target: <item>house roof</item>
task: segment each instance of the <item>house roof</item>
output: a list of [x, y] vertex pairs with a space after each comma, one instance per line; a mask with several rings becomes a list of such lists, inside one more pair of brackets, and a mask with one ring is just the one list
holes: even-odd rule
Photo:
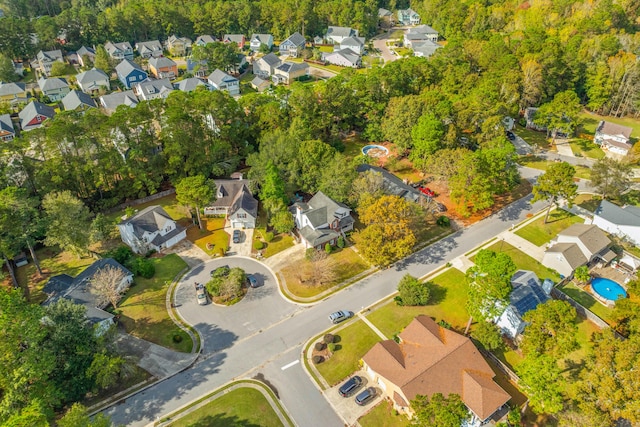
[[291, 62], [286, 61], [277, 67], [276, 69], [287, 74], [292, 73], [296, 71], [309, 68], [309, 64], [305, 63], [306, 62], [301, 63]]
[[315, 247], [319, 246], [323, 246], [332, 240], [339, 238], [340, 235], [334, 230], [328, 228], [318, 229], [314, 229], [308, 226], [306, 226], [299, 230], [301, 235], [311, 246]]
[[325, 195], [322, 191], [318, 191], [309, 201], [308, 203], [300, 202], [295, 202], [294, 207], [299, 207], [304, 215], [306, 216], [313, 227], [316, 228], [324, 224], [329, 224], [336, 219], [343, 218], [343, 215], [337, 215], [338, 212], [345, 213], [349, 216], [351, 211], [349, 207], [341, 203], [336, 202], [329, 197]]
[[428, 57], [434, 54], [436, 50], [442, 48], [442, 46], [430, 40], [423, 40], [425, 41], [412, 42], [412, 48], [415, 53], [421, 53], [423, 56]]
[[169, 45], [173, 45], [175, 43], [179, 41], [183, 43], [188, 46], [192, 44], [192, 40], [186, 37], [182, 37], [176, 36], [175, 34], [168, 37], [167, 42]]
[[626, 150], [630, 150], [633, 146], [630, 142], [624, 142], [613, 139], [612, 138], [604, 137], [602, 142], [607, 144], [606, 145], [618, 147]]
[[216, 42], [217, 40], [216, 38], [210, 35], [201, 35], [196, 38], [195, 43], [199, 45], [203, 44], [204, 42], [205, 46], [207, 44]]
[[42, 51], [42, 50], [37, 53], [37, 59], [40, 61], [49, 62], [58, 61], [62, 61], [63, 59], [63, 55], [61, 50]]
[[630, 127], [625, 126], [605, 121], [600, 121], [600, 122], [596, 130], [596, 132], [601, 134], [615, 136], [621, 136], [627, 139], [629, 139], [633, 129]]
[[0, 133], [3, 132], [7, 132], [13, 134], [15, 134], [15, 132], [11, 118], [10, 114], [4, 114], [0, 115]]
[[141, 67], [141, 66], [136, 63], [132, 61], [127, 59], [123, 59], [115, 68], [118, 75], [126, 76], [130, 74], [131, 72], [136, 71], [142, 72], [147, 74]]
[[172, 67], [177, 65], [176, 62], [169, 58], [165, 57], [160, 57], [156, 58], [154, 57], [149, 59], [149, 65], [152, 66], [157, 69], [160, 68], [168, 67]]
[[108, 53], [111, 55], [117, 50], [124, 51], [128, 50], [132, 50], [132, 47], [130, 43], [125, 41], [126, 42], [113, 42], [107, 41], [104, 46]]
[[96, 108], [97, 106], [94, 99], [86, 93], [76, 90], [72, 90], [62, 99], [62, 103], [64, 107], [65, 111], [69, 111], [74, 110], [82, 106]]
[[237, 81], [237, 79], [222, 71], [218, 69], [215, 70], [215, 71], [211, 73], [208, 77], [208, 81], [213, 84], [217, 86], [218, 86], [224, 83], [233, 81]]
[[359, 173], [363, 173], [367, 171], [373, 171], [381, 174], [383, 179], [383, 190], [386, 194], [395, 195], [404, 198], [405, 200], [418, 203], [421, 199], [425, 199], [427, 197], [416, 189], [407, 184], [395, 175], [380, 167], [366, 164], [358, 165], [357, 170]]
[[249, 83], [254, 87], [259, 88], [259, 89], [264, 86], [269, 86], [270, 84], [270, 82], [261, 78], [257, 76]]
[[360, 60], [360, 56], [354, 52], [350, 49], [346, 48], [347, 49], [343, 49], [329, 53], [324, 55], [325, 60], [329, 60], [333, 56], [339, 56], [343, 58], [355, 66]]
[[391, 11], [388, 10], [383, 8], [379, 8], [378, 12], [378, 16], [381, 17], [389, 17], [393, 15]]
[[237, 197], [243, 192], [250, 194], [249, 185], [250, 181], [245, 179], [232, 179], [230, 180], [214, 180], [217, 190], [217, 197], [215, 201], [209, 204], [210, 207], [216, 207], [231, 208]]
[[42, 78], [38, 80], [38, 85], [43, 92], [60, 89], [67, 88], [69, 87], [65, 79], [56, 77], [50, 78]]
[[136, 43], [136, 48], [140, 54], [148, 52], [153, 52], [162, 51], [162, 44], [158, 41], [160, 40], [149, 40], [151, 41], [140, 42]]
[[173, 85], [176, 90], [180, 90], [184, 92], [190, 92], [194, 90], [199, 86], [206, 86], [201, 79], [195, 77], [191, 77], [177, 82]]
[[286, 39], [280, 44], [292, 44], [296, 46], [303, 46], [307, 43], [305, 39], [299, 32], [295, 32]]
[[98, 81], [103, 80], [109, 81], [109, 78], [105, 72], [96, 68], [91, 69], [78, 74], [76, 78], [79, 84], [84, 85]]
[[278, 66], [281, 62], [280, 58], [276, 55], [274, 53], [270, 53], [258, 59], [258, 61], [262, 61], [269, 65], [270, 67], [274, 67]]
[[125, 225], [129, 224], [133, 227], [133, 232], [136, 237], [141, 238], [145, 232], [153, 233], [165, 228], [165, 227], [168, 222], [173, 223], [175, 222], [161, 206], [157, 205], [153, 205], [146, 208], [129, 218], [122, 221], [119, 225]]
[[62, 298], [69, 299], [78, 304], [85, 306], [87, 310], [86, 315], [87, 319], [92, 323], [96, 323], [105, 319], [113, 318], [113, 315], [97, 307], [97, 295], [91, 291], [90, 282], [97, 272], [108, 267], [112, 267], [121, 271], [127, 276], [132, 276], [132, 273], [112, 258], [105, 258], [96, 261], [88, 267], [75, 278], [64, 274], [52, 277], [44, 288], [44, 292], [48, 294], [49, 298], [45, 301], [44, 305], [50, 305]]
[[95, 56], [95, 51], [93, 48], [89, 47], [82, 46], [81, 48], [76, 51], [78, 52], [76, 52], [79, 57], [81, 57], [85, 55], [91, 56]]
[[244, 42], [244, 35], [242, 34], [225, 34], [223, 38], [224, 43], [225, 42], [234, 42], [238, 44], [240, 44]]
[[143, 99], [147, 99], [156, 95], [160, 94], [161, 97], [166, 98], [168, 95], [168, 93], [174, 90], [168, 78], [157, 80], [148, 80], [135, 85], [135, 90]]
[[346, 37], [340, 44], [341, 48], [343, 45], [346, 46], [363, 47], [365, 43], [365, 38], [363, 37]]
[[419, 315], [399, 335], [400, 343], [390, 340], [379, 342], [363, 357], [364, 362], [379, 375], [398, 386], [409, 401], [413, 400], [417, 395], [431, 396], [436, 393], [441, 393], [445, 396], [452, 393], [459, 395], [467, 407], [483, 421], [510, 399], [509, 395], [492, 380], [495, 374], [469, 338], [447, 329], [441, 327], [430, 317]]
[[585, 264], [588, 260], [576, 243], [557, 243], [547, 249], [545, 253], [552, 253], [561, 254], [567, 262], [573, 271], [580, 266]]
[[409, 33], [415, 33], [426, 34], [437, 35], [440, 33], [428, 25], [424, 24], [421, 24], [408, 30]]
[[230, 215], [232, 215], [241, 209], [245, 211], [255, 218], [257, 218], [258, 212], [258, 202], [253, 196], [246, 186], [243, 186], [240, 192], [239, 191], [233, 201], [228, 213]]
[[510, 304], [516, 313], [521, 317], [527, 312], [534, 309], [540, 304], [549, 300], [549, 296], [544, 291], [535, 273], [531, 271], [519, 270], [512, 276], [511, 281], [513, 288], [509, 298]]
[[21, 124], [23, 128], [37, 115], [47, 116], [45, 117], [52, 118], [55, 114], [55, 110], [51, 107], [37, 101], [31, 101], [24, 109], [19, 112], [19, 116]]
[[257, 41], [261, 43], [262, 44], [267, 44], [272, 36], [269, 34], [253, 34], [251, 37], [251, 42]]
[[115, 92], [110, 94], [104, 95], [100, 97], [101, 105], [107, 110], [111, 111], [116, 110], [118, 106], [122, 105], [126, 105], [130, 107], [134, 107], [138, 104], [138, 100], [132, 89], [124, 92]]
[[349, 37], [357, 35], [357, 31], [349, 27], [329, 26], [327, 30], [326, 36], [329, 37], [333, 36], [340, 37]]
[[26, 87], [24, 83], [8, 82], [10, 83], [4, 83], [0, 84], [0, 96], [23, 94], [25, 93]]
[[606, 200], [602, 200], [600, 204], [594, 213], [595, 216], [598, 216], [614, 224], [640, 227], [640, 208], [633, 206], [620, 207]]
[[591, 224], [574, 224], [569, 227], [558, 234], [558, 242], [564, 237], [575, 237], [579, 239], [589, 251], [591, 255], [599, 252], [608, 246], [611, 242], [604, 232], [595, 225]]

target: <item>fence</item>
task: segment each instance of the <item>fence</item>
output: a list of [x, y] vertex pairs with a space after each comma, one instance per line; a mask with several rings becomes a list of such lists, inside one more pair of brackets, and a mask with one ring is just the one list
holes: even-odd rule
[[586, 308], [566, 294], [554, 287], [551, 291], [551, 296], [556, 299], [566, 301], [576, 309], [578, 315], [591, 321], [601, 328], [609, 328], [609, 325], [605, 321], [595, 314]]
[[175, 189], [172, 188], [167, 190], [142, 198], [130, 201], [128, 201], [117, 206], [109, 209], [105, 213], [107, 214], [116, 212], [127, 208], [128, 207], [135, 206], [149, 202], [175, 193]]
[[515, 372], [514, 372], [505, 364], [493, 354], [481, 348], [478, 348], [481, 353], [487, 358], [491, 359], [491, 361], [495, 363], [497, 367], [509, 377], [509, 379], [517, 384], [521, 380]]

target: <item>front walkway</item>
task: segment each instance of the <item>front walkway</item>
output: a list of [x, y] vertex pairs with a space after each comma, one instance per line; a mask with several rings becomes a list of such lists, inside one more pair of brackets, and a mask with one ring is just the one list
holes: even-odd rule
[[505, 231], [498, 235], [498, 239], [502, 240], [506, 242], [520, 250], [533, 258], [537, 261], [541, 263], [545, 253], [546, 245], [541, 246], [537, 246], [525, 239], [517, 235], [511, 231]]
[[267, 258], [261, 259], [261, 262], [270, 267], [273, 271], [277, 272], [287, 266], [295, 262], [304, 258], [305, 253], [305, 249], [303, 243], [297, 243], [291, 247], [286, 249]]
[[568, 139], [556, 139], [555, 144], [558, 154], [565, 156], [571, 157], [575, 157], [575, 156], [570, 145], [570, 143]]
[[175, 253], [183, 259], [191, 269], [196, 266], [211, 259], [209, 255], [196, 245], [186, 239], [168, 249], [163, 250], [163, 254]]

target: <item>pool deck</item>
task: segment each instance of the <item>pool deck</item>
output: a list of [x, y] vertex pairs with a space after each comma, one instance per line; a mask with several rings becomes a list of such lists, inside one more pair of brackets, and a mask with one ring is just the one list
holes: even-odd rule
[[626, 283], [630, 280], [631, 276], [624, 272], [618, 270], [611, 267], [600, 267], [602, 268], [594, 267], [590, 272], [593, 277], [598, 277], [610, 279], [619, 284], [626, 290]]

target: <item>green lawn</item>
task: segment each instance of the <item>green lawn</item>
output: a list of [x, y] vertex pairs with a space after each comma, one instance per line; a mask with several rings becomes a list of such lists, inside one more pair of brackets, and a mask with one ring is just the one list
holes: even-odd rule
[[580, 194], [574, 199], [574, 203], [578, 206], [591, 212], [595, 211], [599, 205], [601, 201], [601, 197], [591, 194]]
[[335, 262], [336, 279], [323, 285], [317, 286], [309, 285], [300, 282], [299, 272], [304, 271], [310, 268], [310, 262], [304, 258], [295, 262], [281, 270], [281, 272], [285, 279], [287, 287], [292, 294], [298, 297], [306, 298], [315, 296], [332, 287], [344, 282], [353, 277], [367, 270], [371, 266], [350, 248], [336, 249], [330, 256]]
[[445, 320], [458, 330], [463, 330], [468, 320], [469, 316], [465, 308], [467, 299], [467, 283], [464, 273], [452, 268], [430, 280], [436, 285], [432, 290], [432, 304], [425, 306], [407, 307], [399, 306], [393, 301], [370, 313], [367, 317], [383, 334], [389, 338], [402, 331], [416, 316], [423, 314], [435, 318], [436, 321]]
[[563, 292], [604, 320], [609, 323], [612, 321], [612, 309], [609, 308], [600, 303], [589, 293], [579, 288], [571, 282], [559, 289]]
[[[155, 205], [159, 205], [163, 207], [168, 214], [176, 221], [191, 222], [191, 217], [187, 208], [178, 203], [174, 194], [157, 199], [150, 202], [134, 206], [133, 209], [137, 211], [141, 211], [147, 207]], [[126, 210], [123, 209], [105, 216], [112, 221], [117, 221], [125, 214]]]
[[636, 138], [640, 137], [640, 120], [628, 117], [621, 118], [608, 116], [601, 116], [584, 111], [579, 116], [582, 122], [582, 127], [584, 131], [590, 134], [595, 134], [595, 130], [600, 121], [602, 120], [630, 127], [633, 129], [632, 135]]
[[367, 142], [360, 139], [359, 136], [349, 136], [342, 141], [345, 147], [343, 153], [348, 159], [352, 159], [361, 155], [362, 155], [362, 148], [368, 144]]
[[578, 138], [570, 141], [570, 144], [573, 152], [576, 156], [580, 156], [595, 159], [601, 159], [605, 157], [605, 154], [603, 150], [591, 140], [582, 138]]
[[540, 132], [525, 128], [526, 127], [517, 126], [514, 128], [514, 132], [528, 143], [529, 145], [543, 149], [548, 149], [551, 147], [550, 140], [546, 136], [546, 132]]
[[330, 53], [334, 51], [334, 50], [333, 46], [319, 46], [317, 47], [320, 52], [326, 53]]
[[268, 401], [261, 392], [252, 388], [242, 387], [229, 392], [170, 424], [173, 427], [229, 427], [233, 426], [256, 427], [275, 427], [283, 425], [277, 415], [271, 407]]
[[[174, 324], [170, 318], [166, 306], [166, 293], [170, 283], [187, 265], [177, 254], [170, 254], [160, 258], [150, 258], [156, 269], [154, 277], [150, 279], [146, 279], [139, 277], [134, 278], [135, 283], [127, 292], [117, 308], [121, 313], [120, 320], [128, 333], [138, 337], [171, 349], [184, 352], [189, 352], [192, 346], [192, 342], [188, 335]], [[181, 340], [178, 344], [174, 340], [174, 336], [180, 336]]]
[[412, 49], [404, 48], [394, 48], [395, 51], [399, 57], [410, 56], [412, 56], [413, 52]]
[[[518, 163], [523, 166], [546, 171], [550, 164], [554, 163], [554, 161], [545, 159], [531, 155], [526, 156], [522, 156], [518, 158]], [[576, 172], [575, 178], [590, 179], [590, 169], [584, 166], [578, 165], [574, 165]]]
[[515, 234], [529, 241], [537, 246], [541, 246], [551, 241], [557, 234], [571, 225], [577, 223], [582, 223], [585, 221], [581, 217], [574, 215], [562, 209], [555, 209], [550, 212], [547, 224], [544, 224], [545, 215], [527, 225], [515, 231]]
[[225, 217], [201, 217], [203, 228], [201, 231], [197, 226], [190, 227], [187, 231], [187, 238], [211, 256], [218, 255], [221, 249], [227, 250], [229, 246], [229, 241], [230, 237], [228, 233], [224, 231]]
[[270, 242], [266, 243], [266, 247], [263, 252], [263, 256], [267, 258], [293, 246], [295, 244], [294, 240], [292, 236], [288, 234], [279, 234], [273, 238]]
[[359, 424], [363, 427], [407, 427], [411, 425], [411, 423], [406, 416], [398, 414], [393, 408], [391, 402], [387, 400], [383, 400], [365, 415], [358, 420]]
[[341, 338], [337, 344], [337, 348], [333, 355], [327, 360], [315, 366], [319, 372], [330, 385], [334, 385], [358, 369], [360, 359], [372, 348], [374, 344], [381, 340], [379, 336], [367, 325], [361, 319], [351, 325], [335, 333]]
[[509, 255], [519, 269], [528, 270], [532, 271], [537, 275], [540, 280], [544, 280], [545, 278], [549, 278], [557, 283], [561, 280], [558, 273], [544, 266], [533, 258], [506, 242], [502, 241], [498, 241], [489, 247], [487, 249], [497, 252], [503, 252]]

